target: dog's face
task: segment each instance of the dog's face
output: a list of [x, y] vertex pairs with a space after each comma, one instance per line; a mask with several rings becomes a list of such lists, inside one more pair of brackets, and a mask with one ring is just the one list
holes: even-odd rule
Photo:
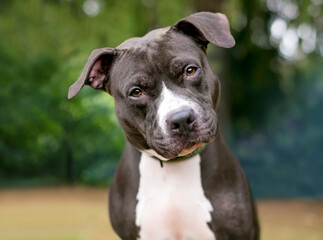
[[69, 98], [74, 97], [86, 83], [96, 89], [105, 90], [115, 98], [115, 112], [128, 141], [140, 150], [145, 151], [164, 160], [188, 154], [204, 143], [212, 141], [215, 137], [217, 130], [217, 119], [215, 108], [218, 102], [220, 93], [220, 86], [217, 77], [208, 64], [205, 52], [208, 41], [223, 47], [233, 47], [234, 41], [229, 30], [228, 22], [225, 16], [221, 14], [205, 13], [198, 13], [181, 20], [172, 27], [154, 30], [141, 38], [135, 38], [127, 40], [115, 49], [106, 48], [93, 51], [79, 79], [70, 89]]

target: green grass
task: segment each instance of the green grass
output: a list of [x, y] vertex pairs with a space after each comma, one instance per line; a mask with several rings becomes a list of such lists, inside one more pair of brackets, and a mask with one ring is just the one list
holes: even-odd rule
[[[107, 205], [107, 190], [103, 189], [81, 188], [65, 188], [10, 189], [6, 190], [0, 190], [0, 240], [115, 240], [119, 239], [114, 233], [108, 220]], [[262, 231], [262, 240], [323, 240], [323, 202], [316, 202], [297, 200], [282, 201], [276, 200], [274, 201], [262, 201], [258, 202], [258, 208]]]
[[107, 205], [107, 190], [101, 189], [77, 188], [38, 188], [40, 189], [8, 190], [4, 190], [0, 191], [0, 239], [3, 240], [97, 240], [109, 239], [113, 240], [118, 239], [114, 234], [108, 220]]
[[302, 200], [273, 200], [271, 201], [264, 201], [258, 202], [258, 208], [262, 231], [262, 239], [265, 240], [323, 240], [323, 202], [308, 201]]

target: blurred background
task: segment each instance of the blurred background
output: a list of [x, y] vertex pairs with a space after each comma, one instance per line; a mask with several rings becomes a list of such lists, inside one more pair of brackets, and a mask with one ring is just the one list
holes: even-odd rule
[[[0, 116], [0, 203], [4, 212], [7, 204], [13, 199], [24, 199], [36, 187], [49, 188], [42, 196], [51, 196], [50, 189], [60, 186], [57, 196], [62, 196], [71, 189], [79, 194], [85, 190], [77, 190], [79, 186], [107, 187], [110, 183], [123, 148], [124, 138], [114, 115], [113, 100], [108, 94], [85, 87], [75, 99], [67, 100], [68, 87], [77, 79], [92, 49], [104, 47], [115, 47], [128, 38], [144, 35], [149, 30], [174, 24], [179, 19], [197, 11], [221, 12], [227, 14], [237, 45], [231, 49], [222, 49], [209, 45], [208, 57], [213, 68], [219, 75], [222, 87], [222, 96], [219, 117], [227, 142], [240, 161], [250, 182], [254, 196], [261, 201], [265, 199], [285, 199], [298, 198], [316, 200], [323, 199], [323, 0], [163, 0], [157, 1], [145, 0], [0, 0]], [[312, 223], [320, 208], [322, 218], [322, 205], [315, 204], [317, 208], [306, 223]], [[307, 240], [323, 239], [323, 235], [307, 235]], [[56, 236], [52, 239], [113, 239], [109, 238], [60, 238]], [[16, 188], [29, 187], [15, 195]], [[283, 207], [275, 201], [277, 213]], [[7, 218], [13, 214], [7, 210]], [[78, 186], [69, 189], [64, 186]], [[295, 209], [301, 208], [296, 202]], [[30, 239], [24, 238], [4, 238], [9, 239]], [[38, 239], [51, 239], [47, 237]]]

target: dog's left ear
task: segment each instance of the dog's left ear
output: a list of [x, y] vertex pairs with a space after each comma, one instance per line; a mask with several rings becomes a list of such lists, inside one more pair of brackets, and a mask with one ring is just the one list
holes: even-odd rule
[[172, 28], [174, 28], [179, 31], [194, 38], [201, 43], [206, 46], [209, 42], [217, 46], [226, 48], [230, 48], [235, 45], [235, 41], [230, 31], [229, 21], [225, 15], [220, 13], [203, 12], [199, 12], [191, 15], [178, 21]]
[[101, 48], [93, 51], [89, 57], [85, 65], [81, 74], [78, 79], [74, 84], [70, 86], [68, 93], [68, 99], [72, 98], [78, 94], [84, 85], [88, 85], [95, 89], [102, 90], [109, 92], [109, 89], [107, 89], [107, 85], [109, 76], [109, 72], [114, 59], [118, 56], [118, 50], [111, 48]]

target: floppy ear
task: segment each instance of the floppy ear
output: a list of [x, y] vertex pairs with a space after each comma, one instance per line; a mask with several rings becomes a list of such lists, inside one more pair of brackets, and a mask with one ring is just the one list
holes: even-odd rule
[[88, 59], [86, 64], [79, 78], [74, 84], [70, 86], [68, 93], [68, 99], [70, 99], [77, 95], [84, 85], [88, 85], [95, 89], [106, 90], [106, 84], [108, 80], [109, 70], [112, 64], [113, 60], [117, 55], [117, 50], [110, 48], [100, 48], [102, 49], [97, 49], [93, 51]]
[[235, 45], [235, 41], [232, 35], [231, 35], [229, 23], [227, 18], [224, 14], [218, 13], [204, 12], [200, 12], [191, 15], [178, 21], [173, 27], [179, 31], [194, 38], [199, 42], [206, 46], [209, 42], [215, 45], [226, 48], [230, 48]]

